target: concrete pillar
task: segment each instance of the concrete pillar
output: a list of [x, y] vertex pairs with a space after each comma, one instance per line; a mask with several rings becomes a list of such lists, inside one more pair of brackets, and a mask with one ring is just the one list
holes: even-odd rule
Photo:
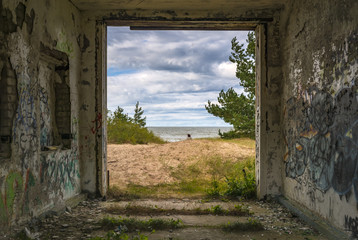
[[278, 36], [275, 36], [275, 22], [271, 23], [257, 25], [256, 32], [256, 173], [257, 195], [260, 200], [267, 195], [280, 195], [282, 187], [282, 167], [280, 139], [281, 136], [280, 131], [280, 78], [279, 57], [274, 56], [275, 44], [278, 40]]
[[79, 39], [82, 51], [82, 68], [80, 84], [81, 85], [80, 106], [80, 136], [82, 143], [80, 148], [81, 152], [81, 176], [82, 190], [91, 194], [105, 196], [107, 184], [106, 169], [106, 131], [105, 120], [107, 112], [106, 99], [106, 24], [102, 21], [96, 20], [96, 18], [89, 16], [84, 16], [82, 20], [82, 24], [84, 30]]
[[97, 191], [103, 196], [105, 196], [107, 191], [107, 131], [106, 126], [107, 104], [107, 68], [106, 63], [107, 53], [107, 24], [103, 21], [96, 21], [96, 59], [97, 57], [96, 66], [96, 110], [97, 116], [101, 115], [102, 117], [101, 122], [97, 121], [96, 129], [99, 131], [96, 135], [96, 150], [97, 172]]

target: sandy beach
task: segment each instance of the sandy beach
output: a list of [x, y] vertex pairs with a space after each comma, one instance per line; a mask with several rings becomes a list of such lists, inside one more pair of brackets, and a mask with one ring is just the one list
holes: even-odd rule
[[135, 145], [125, 144], [109, 144], [107, 149], [108, 153], [108, 169], [110, 172], [110, 185], [116, 185], [123, 189], [129, 183], [145, 186], [154, 185], [162, 183], [172, 183], [176, 180], [171, 176], [171, 170], [175, 169], [183, 165], [189, 166], [203, 159], [214, 156], [219, 156], [223, 159], [231, 161], [238, 161], [254, 155], [254, 149], [252, 140], [242, 143], [238, 143], [234, 141], [213, 140], [203, 139], [195, 139], [162, 144]]

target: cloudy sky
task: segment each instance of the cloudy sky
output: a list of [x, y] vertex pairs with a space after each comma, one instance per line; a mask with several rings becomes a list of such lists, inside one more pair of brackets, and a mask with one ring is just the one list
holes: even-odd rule
[[237, 92], [241, 92], [235, 74], [235, 65], [228, 60], [231, 49], [231, 39], [236, 36], [240, 42], [244, 43], [248, 32], [238, 31], [130, 31], [128, 27], [108, 27], [108, 57], [107, 61], [108, 109], [113, 111], [119, 106], [123, 108], [126, 113], [133, 115], [134, 106], [138, 100], [147, 118], [147, 126], [228, 126], [224, 121], [207, 113], [205, 106], [208, 100], [215, 102], [221, 89], [226, 90], [231, 87], [235, 88]]

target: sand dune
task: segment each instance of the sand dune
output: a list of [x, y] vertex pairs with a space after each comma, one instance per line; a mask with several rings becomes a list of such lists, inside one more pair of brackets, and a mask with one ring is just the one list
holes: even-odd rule
[[163, 144], [134, 145], [126, 144], [108, 144], [108, 169], [110, 172], [110, 184], [123, 188], [130, 183], [144, 185], [142, 186], [155, 185], [161, 183], [171, 183], [176, 180], [171, 176], [171, 169], [178, 168], [181, 164], [189, 165], [208, 157], [216, 155], [228, 160], [236, 161], [250, 156], [254, 156], [254, 148], [250, 139], [251, 144], [239, 144], [233, 141], [225, 141], [201, 139], [196, 139], [192, 140], [188, 140]]

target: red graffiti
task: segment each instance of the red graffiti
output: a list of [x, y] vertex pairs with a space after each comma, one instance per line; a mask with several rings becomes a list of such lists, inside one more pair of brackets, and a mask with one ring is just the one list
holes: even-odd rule
[[98, 114], [94, 120], [92, 121], [93, 125], [91, 128], [92, 135], [93, 134], [95, 134], [102, 126], [102, 115], [103, 114], [99, 113]]

